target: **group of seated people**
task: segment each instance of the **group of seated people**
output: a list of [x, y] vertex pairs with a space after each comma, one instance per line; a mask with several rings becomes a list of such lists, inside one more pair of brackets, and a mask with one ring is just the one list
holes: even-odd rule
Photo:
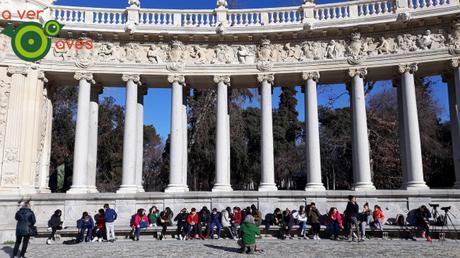
[[[281, 239], [293, 238], [293, 226], [298, 224], [299, 232], [299, 238], [319, 240], [320, 227], [325, 224], [330, 239], [337, 240], [342, 230], [345, 239], [363, 241], [366, 237], [366, 228], [369, 227], [374, 230], [382, 230], [385, 223], [385, 217], [381, 207], [377, 204], [372, 211], [367, 203], [363, 204], [361, 212], [354, 196], [349, 196], [349, 201], [344, 212], [340, 213], [336, 207], [331, 207], [326, 214], [321, 214], [314, 201], [306, 206], [301, 205], [298, 210], [291, 210], [287, 208], [282, 211], [277, 207], [273, 213], [266, 214], [264, 218], [258, 208], [254, 205], [242, 209], [238, 207], [233, 208], [228, 207], [220, 211], [215, 208], [211, 210], [204, 206], [198, 212], [194, 207], [189, 211], [184, 207], [175, 217], [172, 211], [168, 206], [161, 212], [156, 206], [150, 207], [148, 214], [145, 209], [138, 209], [136, 213], [131, 216], [130, 222], [131, 232], [128, 236], [135, 241], [139, 240], [141, 231], [158, 227], [158, 232], [154, 231], [154, 238], [161, 240], [166, 236], [167, 227], [177, 224], [176, 235], [178, 240], [205, 239], [220, 239], [224, 236], [236, 240], [240, 239], [240, 246], [244, 238], [245, 231], [260, 235], [259, 227], [263, 226], [268, 234], [271, 226], [277, 226], [277, 237]], [[85, 211], [77, 222], [79, 232], [77, 242], [100, 242], [106, 240], [106, 209], [100, 209], [94, 218]], [[431, 241], [429, 226], [430, 211], [425, 206], [421, 207], [408, 213], [407, 222], [412, 225], [421, 228], [423, 232], [422, 236]], [[56, 210], [48, 222], [50, 231], [49, 241], [54, 241], [56, 231], [62, 229], [61, 210]], [[256, 251], [255, 245], [248, 249], [248, 251]], [[243, 222], [248, 222], [245, 227], [241, 227]], [[306, 225], [310, 225], [308, 231]]]

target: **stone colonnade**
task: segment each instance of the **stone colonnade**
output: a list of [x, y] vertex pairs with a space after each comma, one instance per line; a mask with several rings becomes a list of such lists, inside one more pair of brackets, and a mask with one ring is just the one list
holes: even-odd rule
[[[9, 191], [19, 188], [22, 193], [48, 192], [48, 181], [51, 144], [52, 104], [48, 96], [50, 92], [45, 73], [34, 67], [11, 66], [0, 68], [3, 75], [0, 82], [0, 97], [3, 101], [0, 110], [0, 137], [0, 153], [6, 154], [2, 157], [0, 191]], [[93, 193], [97, 191], [96, 186], [98, 111], [98, 95], [102, 93], [102, 86], [96, 82], [91, 72], [75, 72], [74, 77], [78, 82], [78, 104], [73, 171], [74, 175], [69, 194]], [[404, 188], [410, 190], [428, 188], [424, 180], [414, 78], [418, 68], [416, 63], [400, 65], [394, 69], [399, 71], [399, 78], [395, 78], [393, 85], [397, 88], [398, 104], [398, 117], [400, 125], [401, 158], [404, 182]], [[142, 182], [144, 99], [148, 89], [142, 83], [142, 74], [125, 74], [119, 75], [126, 84], [126, 110], [123, 152], [123, 168], [122, 183], [118, 193], [132, 193], [143, 192]], [[374, 190], [371, 171], [364, 90], [364, 81], [368, 71], [364, 68], [352, 68], [348, 70], [350, 98], [352, 113], [352, 137], [354, 190]], [[172, 91], [169, 184], [164, 192], [189, 192], [187, 181], [187, 111], [185, 97], [187, 95], [186, 76], [179, 74], [168, 75]], [[323, 191], [325, 188], [321, 179], [321, 166], [317, 98], [317, 84], [321, 79], [319, 70], [301, 73], [304, 84], [302, 88], [305, 98], [305, 132], [306, 136], [305, 155], [307, 181], [305, 190]], [[230, 164], [230, 128], [228, 104], [228, 92], [232, 85], [232, 77], [228, 75], [215, 75], [213, 80], [217, 89], [216, 176], [213, 192], [232, 192]], [[258, 191], [276, 191], [274, 168], [272, 102], [272, 90], [277, 75], [269, 72], [255, 75], [259, 83], [261, 99], [261, 179]], [[460, 126], [458, 104], [460, 100], [460, 71], [459, 64], [455, 59], [452, 63], [452, 69], [444, 74], [444, 79], [448, 84], [452, 134], [453, 151], [456, 181], [455, 188], [460, 188]], [[14, 110], [5, 116], [3, 110]]]

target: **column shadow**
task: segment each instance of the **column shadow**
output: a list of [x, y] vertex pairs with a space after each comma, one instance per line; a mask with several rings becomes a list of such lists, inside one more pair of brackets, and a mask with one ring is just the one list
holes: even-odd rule
[[215, 245], [208, 244], [204, 244], [204, 246], [207, 246], [205, 247], [221, 250], [228, 252], [239, 253], [240, 248], [236, 247], [219, 246]]

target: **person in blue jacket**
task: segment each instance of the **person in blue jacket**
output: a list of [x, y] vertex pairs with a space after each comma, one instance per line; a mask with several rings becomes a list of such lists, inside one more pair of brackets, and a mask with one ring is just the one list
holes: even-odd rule
[[214, 237], [214, 228], [217, 227], [217, 239], [220, 239], [221, 234], [222, 224], [221, 226], [220, 212], [217, 211], [217, 208], [213, 208], [211, 213], [210, 215], [210, 219], [209, 223], [210, 227], [210, 236], [212, 240]]
[[117, 214], [115, 210], [109, 207], [109, 204], [104, 204], [105, 216], [106, 236], [107, 241], [113, 242], [114, 240], [115, 242], [115, 229], [114, 225], [115, 221], [117, 218]]
[[[79, 235], [77, 241], [79, 242], [83, 242], [83, 241], [87, 242], [91, 242], [92, 235], [92, 231], [94, 227], [94, 221], [87, 211], [83, 212], [82, 217], [81, 219], [77, 220], [77, 227], [79, 231]], [[85, 234], [86, 231], [86, 236]]]

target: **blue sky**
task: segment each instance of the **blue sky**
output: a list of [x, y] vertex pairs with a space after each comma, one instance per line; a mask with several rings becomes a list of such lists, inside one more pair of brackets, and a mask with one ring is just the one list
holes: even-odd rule
[[[145, 98], [145, 124], [153, 124], [163, 139], [168, 136], [170, 128], [171, 89], [149, 89], [148, 95]], [[164, 1], [152, 0], [141, 0], [141, 7], [148, 8], [189, 9], [207, 9], [215, 7], [216, 0], [168, 0]], [[128, 0], [59, 0], [55, 3], [59, 5], [86, 6], [114, 8], [126, 8]], [[257, 8], [297, 5], [301, 0], [234, 0], [232, 5], [238, 8]], [[434, 98], [441, 104], [442, 110], [440, 117], [443, 121], [449, 120], [447, 89], [446, 85], [442, 81], [440, 76], [436, 76], [432, 78], [436, 83], [434, 90]], [[319, 105], [326, 105], [330, 96], [338, 95], [345, 91], [345, 85], [325, 85], [318, 88], [318, 101]], [[119, 104], [124, 105], [125, 92], [124, 88], [112, 88], [106, 87], [101, 98], [109, 96], [114, 97]], [[297, 87], [298, 92], [297, 94], [299, 119], [304, 120], [304, 99], [299, 87]], [[371, 94], [375, 94], [383, 90], [393, 88], [389, 82], [379, 82]], [[342, 107], [349, 106], [349, 99], [347, 93], [334, 103], [334, 107]], [[273, 94], [273, 107], [277, 108], [279, 99], [280, 89], [276, 87]], [[316, 3], [341, 2], [336, 0], [317, 0]], [[251, 103], [247, 103], [247, 106], [257, 106], [260, 104], [255, 101]], [[231, 0], [227, 1], [232, 4]]]

